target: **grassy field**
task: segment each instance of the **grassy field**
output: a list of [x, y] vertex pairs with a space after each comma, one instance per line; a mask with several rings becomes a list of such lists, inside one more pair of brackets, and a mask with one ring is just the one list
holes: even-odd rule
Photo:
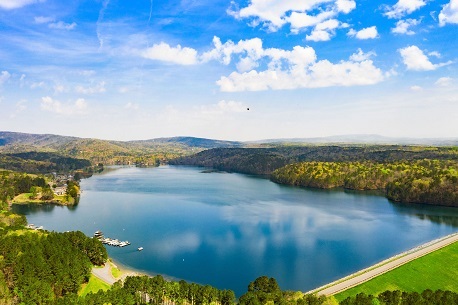
[[100, 289], [105, 291], [109, 289], [110, 285], [104, 282], [92, 274], [91, 276], [88, 283], [84, 285], [83, 286], [78, 294], [81, 296], [84, 296], [91, 292], [94, 293], [98, 292]]
[[458, 242], [455, 243], [399, 267], [358, 286], [352, 288], [335, 295], [336, 299], [340, 301], [350, 296], [354, 296], [361, 292], [376, 295], [387, 290], [398, 290], [412, 292], [421, 292], [426, 289], [437, 290], [437, 289], [448, 290], [458, 292], [458, 258]]

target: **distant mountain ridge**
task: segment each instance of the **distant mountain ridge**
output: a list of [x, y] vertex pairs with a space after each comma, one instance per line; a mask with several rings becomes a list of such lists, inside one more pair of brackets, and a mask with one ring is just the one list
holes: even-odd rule
[[422, 138], [400, 137], [388, 137], [375, 134], [355, 134], [305, 138], [289, 138], [267, 139], [252, 141], [231, 141], [185, 136], [167, 137], [142, 140], [119, 141], [111, 140], [104, 140], [92, 138], [83, 138], [50, 134], [35, 134], [5, 131], [0, 131], [0, 146], [13, 145], [24, 145], [53, 148], [68, 144], [77, 141], [97, 141], [119, 146], [125, 148], [130, 145], [137, 147], [151, 147], [161, 145], [180, 145], [184, 147], [202, 148], [206, 149], [215, 148], [243, 147], [264, 144], [351, 144], [382, 144], [405, 145], [421, 145], [458, 146], [458, 137], [452, 138]]
[[458, 146], [458, 137], [454, 138], [421, 138], [399, 137], [387, 137], [375, 134], [354, 134], [352, 135], [340, 135], [323, 137], [301, 138], [291, 138], [269, 139], [255, 141], [252, 143], [297, 143], [320, 144], [376, 144], [399, 145], [422, 145], [453, 146]]
[[50, 134], [33, 134], [16, 132], [0, 131], [0, 146], [10, 145], [14, 144], [19, 145], [46, 146], [52, 147], [58, 145], [64, 145], [76, 141], [100, 141], [115, 144], [130, 144], [144, 146], [149, 146], [157, 144], [178, 144], [191, 147], [211, 148], [230, 147], [239, 147], [243, 145], [242, 142], [218, 140], [194, 137], [186, 137], [182, 136], [163, 138], [158, 138], [143, 140], [119, 141], [109, 140], [105, 140], [90, 138], [83, 138]]
[[203, 150], [214, 148], [221, 148], [242, 147], [243, 143], [239, 142], [218, 140], [190, 137], [184, 137], [162, 138], [146, 140], [128, 141], [119, 141], [105, 140], [46, 134], [33, 134], [3, 131], [0, 131], [0, 153], [12, 153], [36, 151], [58, 153], [62, 155], [80, 159], [85, 159], [89, 160], [94, 164], [98, 163], [111, 164], [139, 164], [147, 166], [160, 164], [170, 159], [199, 152]]

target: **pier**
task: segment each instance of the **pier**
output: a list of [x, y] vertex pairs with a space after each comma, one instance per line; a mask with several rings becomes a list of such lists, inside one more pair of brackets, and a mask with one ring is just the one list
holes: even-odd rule
[[124, 247], [130, 245], [130, 242], [128, 241], [119, 241], [118, 239], [114, 239], [106, 237], [105, 237], [101, 231], [96, 231], [94, 234], [94, 238], [96, 238], [102, 242], [104, 244], [111, 246], [120, 247]]

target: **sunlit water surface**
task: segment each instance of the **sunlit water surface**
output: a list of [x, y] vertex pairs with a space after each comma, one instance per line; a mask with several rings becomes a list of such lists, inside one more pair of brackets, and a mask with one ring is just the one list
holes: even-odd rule
[[[72, 208], [53, 206], [15, 206], [14, 210], [26, 215], [29, 222], [56, 231], [80, 230], [90, 236], [97, 230], [102, 230], [106, 236], [130, 241], [132, 245], [124, 248], [107, 247], [110, 257], [124, 265], [151, 274], [161, 274], [177, 279], [212, 285], [222, 289], [233, 289], [238, 296], [244, 293], [249, 282], [262, 275], [276, 278], [282, 289], [306, 291], [344, 276], [401, 252], [433, 239], [458, 231], [458, 209], [415, 205], [393, 204], [383, 197], [359, 192], [346, 192], [342, 190], [312, 190], [278, 185], [266, 179], [238, 174], [220, 173], [204, 173], [198, 168], [165, 166], [157, 168], [113, 168], [80, 182], [83, 191], [79, 205]], [[140, 246], [145, 250], [137, 251]]]

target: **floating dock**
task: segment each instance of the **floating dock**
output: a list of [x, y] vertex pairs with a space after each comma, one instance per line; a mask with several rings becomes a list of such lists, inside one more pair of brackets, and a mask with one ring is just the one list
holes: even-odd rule
[[104, 244], [111, 246], [120, 247], [124, 247], [130, 245], [130, 242], [128, 241], [119, 241], [118, 239], [114, 239], [106, 237], [105, 237], [101, 231], [96, 231], [94, 234], [94, 238], [96, 238], [102, 242]]

